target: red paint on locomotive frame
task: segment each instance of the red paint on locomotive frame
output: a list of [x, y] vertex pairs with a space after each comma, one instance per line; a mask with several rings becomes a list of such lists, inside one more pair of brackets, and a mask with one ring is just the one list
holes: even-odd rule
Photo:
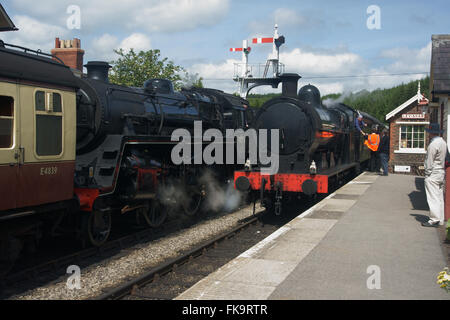
[[264, 190], [273, 190], [273, 187], [277, 182], [282, 182], [282, 191], [293, 192], [303, 192], [302, 187], [303, 182], [309, 179], [315, 181], [317, 184], [317, 193], [328, 193], [328, 176], [324, 175], [299, 174], [287, 173], [281, 173], [273, 175], [273, 185], [272, 187], [271, 180], [271, 175], [263, 175], [259, 172], [235, 171], [234, 176], [234, 182], [239, 176], [244, 176], [248, 178], [250, 182], [250, 188], [253, 190], [260, 190], [261, 186], [261, 182], [263, 178], [267, 181]]
[[158, 185], [158, 177], [162, 171], [162, 169], [158, 168], [137, 168], [138, 174], [138, 189], [145, 189], [146, 185], [146, 176], [149, 175], [151, 176], [152, 185], [152, 189], [155, 190]]
[[82, 211], [86, 211], [91, 212], [93, 209], [93, 205], [95, 201], [98, 197], [100, 193], [99, 189], [80, 188], [76, 188], [75, 187], [74, 192], [78, 197], [80, 204], [80, 208]]

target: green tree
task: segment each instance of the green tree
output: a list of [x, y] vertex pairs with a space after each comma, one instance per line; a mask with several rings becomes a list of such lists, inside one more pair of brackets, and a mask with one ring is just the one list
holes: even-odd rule
[[187, 72], [186, 71], [184, 76], [181, 80], [181, 86], [187, 88], [193, 87], [200, 88], [204, 88], [202, 80], [204, 79], [197, 74], [199, 73], [191, 74]]
[[112, 83], [126, 86], [142, 87], [145, 81], [152, 78], [161, 78], [170, 80], [173, 82], [175, 89], [179, 89], [181, 85], [181, 78], [180, 73], [185, 71], [182, 67], [175, 64], [167, 58], [161, 58], [160, 50], [156, 49], [155, 50], [139, 51], [137, 54], [132, 48], [128, 53], [121, 49], [113, 51], [120, 56], [117, 60], [110, 62], [113, 65], [110, 76], [110, 80]]

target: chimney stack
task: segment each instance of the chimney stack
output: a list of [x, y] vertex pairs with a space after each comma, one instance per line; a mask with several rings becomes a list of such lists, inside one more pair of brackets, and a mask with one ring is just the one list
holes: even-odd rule
[[68, 66], [73, 69], [77, 69], [82, 72], [83, 70], [83, 62], [84, 50], [81, 49], [81, 43], [80, 39], [75, 38], [72, 40], [61, 40], [57, 37], [55, 40], [55, 48], [51, 50], [51, 54], [55, 56], [64, 62], [64, 64]]

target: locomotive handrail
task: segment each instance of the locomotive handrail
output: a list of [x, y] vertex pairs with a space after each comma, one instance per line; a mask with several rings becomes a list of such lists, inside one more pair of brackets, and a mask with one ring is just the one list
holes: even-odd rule
[[158, 97], [167, 99], [172, 100], [180, 101], [183, 102], [183, 100], [179, 98], [171, 97], [162, 97], [160, 96], [155, 93], [149, 94], [151, 93], [139, 92], [133, 91], [120, 88], [108, 88], [108, 91], [119, 91], [133, 94], [150, 97]]
[[40, 49], [36, 50], [20, 46], [7, 43], [6, 43], [1, 40], [0, 41], [0, 47], [3, 46], [3, 47], [7, 46], [8, 47], [20, 49], [24, 51], [24, 53], [33, 52], [31, 53], [36, 53], [37, 56], [42, 55], [48, 57], [50, 57], [57, 60], [60, 64], [65, 65], [65, 64], [61, 59], [54, 55], [47, 53], [41, 51]]

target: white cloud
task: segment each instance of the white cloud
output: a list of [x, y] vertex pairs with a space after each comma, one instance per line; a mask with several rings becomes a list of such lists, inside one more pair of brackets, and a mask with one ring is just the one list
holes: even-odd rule
[[[399, 48], [392, 48], [381, 52], [379, 56], [389, 59], [387, 64], [374, 68], [369, 61], [343, 47], [332, 48], [327, 50], [308, 48], [298, 48], [280, 53], [280, 61], [286, 65], [285, 72], [296, 72], [305, 78], [299, 80], [299, 87], [309, 83], [317, 86], [323, 95], [332, 93], [355, 92], [365, 89], [370, 90], [392, 87], [401, 83], [424, 78], [424, 74], [411, 74], [395, 76], [384, 76], [388, 74], [419, 72], [429, 71], [431, 48], [431, 42], [424, 47], [419, 49]], [[218, 80], [205, 81], [206, 85], [219, 88], [226, 91], [233, 92], [237, 91], [237, 83], [231, 81], [234, 74], [234, 63], [240, 63], [239, 60], [229, 59], [220, 63], [198, 63], [189, 68], [190, 72], [198, 73], [202, 77], [206, 79], [230, 79], [230, 81]], [[262, 87], [251, 91], [261, 93], [276, 91], [269, 87]], [[362, 75], [373, 75], [369, 77], [341, 77], [344, 76], [360, 76]]]
[[273, 28], [274, 24], [278, 24], [283, 30], [290, 29], [296, 30], [296, 32], [301, 31], [297, 28], [314, 28], [323, 27], [324, 21], [315, 13], [305, 12], [301, 12], [287, 8], [277, 8], [269, 15], [257, 18], [249, 22], [247, 26], [253, 36], [267, 36], [273, 34]]
[[166, 31], [170, 32], [190, 30], [200, 26], [210, 26], [214, 25], [224, 17], [228, 11], [229, 3], [225, 0], [168, 0], [160, 1], [155, 5], [145, 7], [138, 11], [132, 24], [134, 26], [145, 27], [148, 31], [155, 32], [162, 32]]
[[232, 78], [234, 73], [234, 63], [241, 63], [241, 60], [231, 59], [227, 59], [226, 61], [218, 64], [211, 63], [207, 63], [195, 64], [189, 68], [189, 73], [198, 73], [201, 77], [211, 79], [217, 79]]
[[191, 30], [201, 26], [212, 26], [221, 21], [229, 11], [229, 0], [102, 0], [79, 0], [75, 2], [71, 0], [63, 0], [55, 2], [54, 0], [40, 0], [38, 7], [35, 0], [17, 0], [11, 5], [22, 12], [65, 27], [69, 15], [66, 11], [69, 5], [75, 4], [79, 6], [81, 14], [81, 30], [90, 32], [100, 29], [106, 29], [110, 32], [120, 30], [134, 31], [138, 29], [149, 32], [174, 32]]
[[91, 45], [88, 51], [86, 51], [86, 57], [90, 58], [94, 60], [110, 61], [114, 59], [116, 55], [113, 50], [118, 48], [119, 40], [116, 36], [111, 35], [107, 33], [99, 37], [92, 40]]
[[133, 33], [128, 37], [123, 40], [122, 41], [119, 46], [119, 48], [123, 48], [125, 51], [129, 51], [130, 49], [134, 49], [135, 52], [151, 50], [151, 43], [150, 38], [145, 35], [146, 34], [138, 33]]
[[101, 36], [96, 38], [92, 40], [91, 46], [87, 52], [87, 55], [89, 59], [101, 60], [108, 61], [114, 60], [117, 56], [114, 52], [115, 48], [116, 49], [122, 48], [126, 52], [133, 48], [135, 52], [151, 50], [151, 41], [149, 37], [144, 34], [140, 33], [134, 33], [127, 37], [122, 40], [115, 36], [108, 33]]
[[362, 58], [356, 54], [350, 52], [340, 53], [317, 53], [310, 51], [306, 51], [299, 48], [295, 48], [289, 52], [284, 52], [280, 53], [280, 61], [286, 65], [286, 69], [301, 73], [301, 74], [316, 75], [322, 75], [351, 74], [356, 72], [360, 72], [362, 66], [364, 62]]
[[431, 41], [424, 47], [419, 49], [399, 48], [395, 48], [382, 51], [380, 55], [383, 58], [387, 58], [395, 61], [387, 67], [394, 72], [421, 72], [430, 70], [431, 52]]
[[57, 37], [63, 37], [68, 34], [68, 30], [57, 26], [41, 22], [33, 18], [22, 15], [18, 15], [11, 17], [19, 31], [9, 32], [1, 35], [5, 42], [9, 42], [17, 45], [29, 47], [33, 49], [41, 49], [46, 52], [49, 52], [54, 46], [54, 39]]
[[278, 24], [283, 23], [283, 26], [296, 25], [302, 25], [306, 23], [308, 19], [304, 16], [301, 15], [297, 12], [293, 10], [285, 8], [279, 8], [274, 11], [273, 16], [274, 21]]

